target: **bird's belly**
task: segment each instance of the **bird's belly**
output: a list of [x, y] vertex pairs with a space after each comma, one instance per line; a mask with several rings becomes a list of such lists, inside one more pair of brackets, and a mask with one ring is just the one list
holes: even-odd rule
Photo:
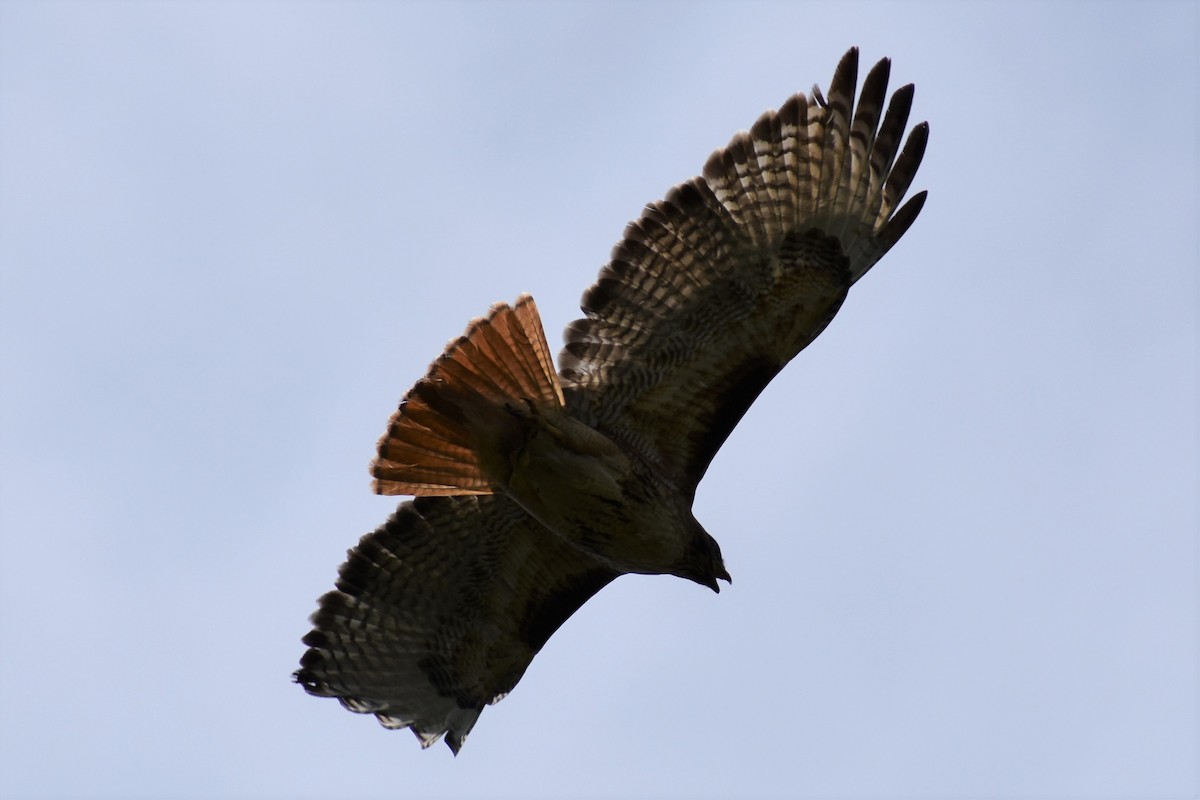
[[621, 572], [657, 574], [669, 572], [684, 550], [688, 533], [671, 488], [605, 437], [588, 427], [585, 434], [573, 428], [583, 424], [573, 420], [532, 436], [514, 459], [506, 492], [549, 530]]

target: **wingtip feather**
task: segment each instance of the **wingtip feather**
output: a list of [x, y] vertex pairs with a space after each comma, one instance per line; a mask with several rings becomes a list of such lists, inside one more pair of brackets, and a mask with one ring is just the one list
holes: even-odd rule
[[775, 112], [763, 113], [749, 131], [737, 134], [726, 147], [710, 155], [703, 173], [714, 194], [754, 245], [778, 246], [789, 231], [815, 227], [838, 238], [851, 261], [851, 274], [856, 280], [891, 246], [878, 237], [891, 220], [913, 180], [924, 151], [927, 128], [922, 122], [904, 137], [915, 88], [909, 83], [886, 95], [893, 62], [883, 57], [868, 70], [856, 99], [860, 49], [851, 46], [840, 59], [826, 93], [815, 87], [810, 96], [793, 95]]

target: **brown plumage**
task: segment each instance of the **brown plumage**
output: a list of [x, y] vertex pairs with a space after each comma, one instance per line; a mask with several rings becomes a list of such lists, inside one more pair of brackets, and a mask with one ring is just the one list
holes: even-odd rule
[[508, 405], [522, 411], [525, 403], [547, 410], [560, 409], [565, 402], [533, 298], [524, 294], [514, 306], [495, 304], [487, 317], [473, 320], [464, 335], [448, 345], [446, 352], [433, 363], [427, 376], [410, 390], [391, 419], [387, 433], [379, 440], [377, 457], [372, 467], [375, 492], [386, 495], [451, 495], [491, 493], [498, 484], [488, 478], [484, 461], [489, 454], [506, 452], [515, 447], [522, 430]]
[[314, 695], [336, 697], [350, 710], [373, 713], [388, 727], [410, 727], [425, 747], [443, 735], [456, 754], [483, 708], [511, 690], [544, 642], [578, 607], [615, 577], [630, 572], [679, 575], [718, 591], [718, 579], [729, 581], [719, 546], [691, 514], [692, 497], [713, 456], [761, 390], [835, 315], [851, 286], [892, 247], [921, 211], [923, 191], [900, 207], [924, 151], [928, 126], [917, 125], [900, 148], [912, 98], [912, 85], [896, 90], [884, 112], [889, 63], [881, 60], [867, 75], [856, 107], [857, 49], [841, 60], [827, 94], [795, 95], [711, 156], [701, 176], [672, 189], [631, 224], [582, 302], [585, 317], [570, 324], [556, 375], [532, 297], [497, 305], [454, 342], [404, 398], [381, 441], [372, 469], [377, 493], [419, 495], [349, 553], [334, 590], [321, 598], [296, 680]]

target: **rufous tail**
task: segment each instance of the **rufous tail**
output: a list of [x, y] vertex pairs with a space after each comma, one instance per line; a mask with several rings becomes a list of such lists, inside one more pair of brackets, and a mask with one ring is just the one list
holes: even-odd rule
[[524, 430], [520, 419], [531, 411], [561, 409], [565, 402], [533, 297], [523, 293], [512, 306], [502, 303], [492, 306], [487, 316], [471, 321], [464, 335], [451, 342], [425, 375], [404, 397], [378, 444], [378, 454], [371, 467], [376, 493], [387, 495], [455, 495], [492, 493], [507, 473], [509, 454], [519, 447]]

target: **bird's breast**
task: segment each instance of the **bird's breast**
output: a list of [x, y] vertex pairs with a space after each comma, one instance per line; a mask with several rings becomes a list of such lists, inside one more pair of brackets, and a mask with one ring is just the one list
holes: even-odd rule
[[683, 502], [677, 490], [655, 473], [651, 466], [590, 426], [565, 413], [533, 420], [525, 443], [513, 453], [511, 476], [504, 490], [547, 528], [621, 572], [660, 573], [669, 572], [683, 553], [691, 532], [685, 522], [691, 513], [680, 513]]

